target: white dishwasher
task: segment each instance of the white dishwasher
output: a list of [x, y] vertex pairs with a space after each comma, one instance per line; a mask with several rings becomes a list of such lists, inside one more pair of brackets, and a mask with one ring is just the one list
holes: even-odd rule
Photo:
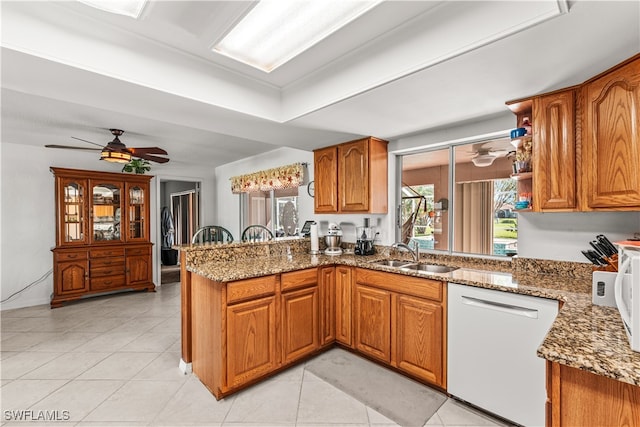
[[554, 300], [449, 283], [448, 288], [448, 392], [465, 401], [519, 424], [527, 426], [544, 426], [546, 393], [545, 386], [545, 361], [536, 356], [536, 351], [557, 315], [559, 303]]

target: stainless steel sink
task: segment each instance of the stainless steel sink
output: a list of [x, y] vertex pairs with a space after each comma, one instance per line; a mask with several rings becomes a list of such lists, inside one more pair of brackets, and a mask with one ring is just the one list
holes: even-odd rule
[[415, 263], [410, 263], [401, 267], [402, 269], [409, 270], [414, 270], [419, 272], [440, 273], [447, 273], [458, 269], [458, 267], [453, 267], [433, 264]]
[[388, 260], [383, 260], [373, 261], [370, 263], [382, 266], [398, 268], [406, 266], [413, 263], [411, 262], [413, 261], [394, 260], [390, 260], [386, 259]]

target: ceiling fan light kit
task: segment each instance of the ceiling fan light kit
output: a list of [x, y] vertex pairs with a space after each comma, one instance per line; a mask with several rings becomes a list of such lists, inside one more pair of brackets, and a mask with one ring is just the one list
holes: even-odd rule
[[473, 164], [477, 167], [487, 167], [493, 164], [493, 163], [496, 158], [497, 157], [490, 154], [480, 154], [472, 159]]
[[157, 147], [151, 147], [129, 148], [118, 139], [125, 131], [118, 129], [109, 129], [115, 138], [104, 146], [94, 142], [74, 137], [73, 138], [96, 146], [101, 148], [92, 148], [49, 144], [44, 146], [48, 148], [69, 149], [92, 150], [101, 151], [100, 160], [117, 163], [127, 163], [135, 158], [158, 163], [165, 163], [169, 161], [169, 158], [157, 156], [169, 154], [164, 149]]
[[101, 152], [100, 160], [104, 160], [109, 162], [122, 163], [128, 163], [132, 158], [129, 153], [111, 151], [106, 149]]

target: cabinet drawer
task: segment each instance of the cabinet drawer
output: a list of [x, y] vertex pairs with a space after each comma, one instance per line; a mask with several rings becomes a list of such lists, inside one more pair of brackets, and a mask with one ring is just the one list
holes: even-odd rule
[[283, 273], [281, 276], [282, 287], [282, 291], [294, 289], [311, 285], [317, 284], [318, 278], [317, 268], [307, 269], [298, 271]]
[[124, 264], [120, 265], [111, 266], [97, 267], [92, 266], [90, 270], [90, 274], [91, 278], [106, 276], [121, 275], [125, 273]]
[[426, 278], [421, 278], [399, 274], [381, 272], [377, 271], [357, 268], [356, 271], [356, 281], [359, 283], [377, 287], [396, 292], [430, 299], [436, 301], [443, 301], [443, 282]]
[[270, 295], [275, 293], [277, 277], [274, 275], [232, 282], [227, 285], [227, 304], [232, 304], [241, 301], [258, 297]]
[[121, 275], [92, 278], [90, 282], [90, 286], [91, 290], [104, 290], [121, 287], [125, 286], [125, 275], [121, 273]]
[[125, 259], [124, 257], [109, 257], [107, 258], [102, 258], [92, 259], [90, 264], [92, 270], [97, 267], [102, 267], [117, 266], [124, 267]]
[[77, 251], [75, 252], [56, 252], [55, 255], [55, 260], [58, 261], [68, 261], [81, 260], [85, 260], [89, 257], [86, 251]]
[[120, 247], [115, 248], [95, 249], [90, 251], [90, 258], [115, 257], [124, 256], [124, 248]]
[[138, 255], [147, 255], [151, 253], [151, 247], [138, 247], [134, 248], [127, 248], [126, 251], [127, 256]]

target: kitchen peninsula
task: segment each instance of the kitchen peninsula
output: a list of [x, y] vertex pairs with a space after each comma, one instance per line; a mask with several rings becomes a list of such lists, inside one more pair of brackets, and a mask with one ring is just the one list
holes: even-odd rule
[[[191, 365], [195, 374], [218, 399], [244, 388], [336, 344], [442, 390], [446, 391], [446, 314], [447, 282], [559, 300], [562, 306], [555, 321], [538, 350], [538, 356], [547, 360], [547, 425], [606, 424], [611, 420], [624, 420], [629, 425], [640, 424], [640, 354], [631, 351], [617, 311], [612, 308], [591, 305], [591, 271], [589, 265], [516, 258], [512, 261], [484, 260], [463, 257], [422, 254], [422, 260], [461, 268], [445, 274], [428, 274], [396, 269], [372, 263], [376, 259], [404, 258], [406, 253], [396, 253], [387, 248], [370, 257], [347, 255], [336, 257], [308, 255], [309, 240], [303, 239], [251, 244], [181, 246], [182, 284], [182, 362]], [[416, 358], [414, 342], [403, 339], [402, 329], [417, 320], [402, 310], [400, 300], [428, 314], [426, 323], [408, 335], [428, 329], [427, 357]], [[379, 306], [390, 312], [390, 328], [377, 329], [361, 322], [363, 315], [374, 313]]]

